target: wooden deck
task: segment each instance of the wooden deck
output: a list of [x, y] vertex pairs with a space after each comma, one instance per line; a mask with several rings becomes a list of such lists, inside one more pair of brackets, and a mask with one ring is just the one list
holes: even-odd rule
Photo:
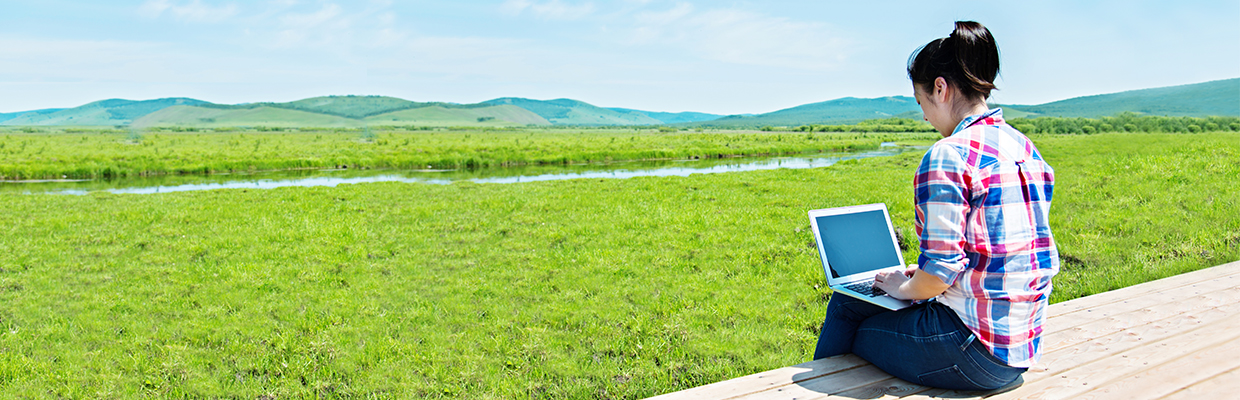
[[960, 392], [929, 388], [894, 378], [852, 354], [808, 362], [655, 397], [660, 400], [683, 399], [869, 399], [884, 398], [1093, 399], [1195, 399], [1226, 398], [1240, 399], [1240, 261], [1057, 304], [1050, 305], [1041, 362], [1008, 387], [991, 392]]

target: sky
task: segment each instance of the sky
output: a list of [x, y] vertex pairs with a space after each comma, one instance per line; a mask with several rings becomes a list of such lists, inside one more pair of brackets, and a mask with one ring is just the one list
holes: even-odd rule
[[720, 114], [762, 113], [837, 98], [912, 95], [905, 69], [909, 54], [931, 40], [949, 35], [955, 20], [975, 20], [989, 27], [1001, 50], [1001, 75], [991, 101], [1004, 104], [1037, 104], [1074, 97], [1240, 77], [1240, 1], [845, 1], [469, 0], [441, 1], [339, 0], [140, 0], [126, 1], [4, 0], [0, 4], [0, 112], [72, 107], [107, 98], [142, 100], [169, 97], [188, 97], [217, 103], [280, 102], [325, 95], [385, 95], [416, 101], [473, 103], [501, 97], [570, 98], [600, 106], [671, 112], [692, 111]]

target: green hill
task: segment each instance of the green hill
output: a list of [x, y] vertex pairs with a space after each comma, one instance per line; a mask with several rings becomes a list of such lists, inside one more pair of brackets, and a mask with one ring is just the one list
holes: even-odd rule
[[[1047, 116], [1096, 118], [1130, 112], [1141, 114], [1175, 116], [1240, 116], [1240, 78], [1203, 83], [1132, 91], [1075, 98], [1037, 105], [999, 105], [1008, 119], [1027, 117]], [[915, 99], [905, 96], [895, 96], [872, 99], [844, 98], [799, 106], [769, 113], [750, 116], [729, 116], [711, 121], [679, 124], [683, 126], [704, 126], [734, 128], [756, 128], [764, 126], [795, 126], [813, 124], [849, 124], [871, 119], [896, 117], [920, 120], [922, 116]]]
[[260, 103], [269, 106], [339, 116], [349, 118], [363, 118], [384, 113], [425, 106], [428, 103], [420, 103], [393, 97], [379, 96], [324, 96], [310, 98], [284, 103]]
[[[795, 126], [811, 124], [849, 124], [867, 120], [894, 117], [921, 120], [921, 112], [914, 99], [906, 96], [871, 98], [844, 98], [798, 106], [760, 115], [737, 115], [722, 117], [713, 114], [689, 112], [673, 113], [599, 107], [573, 99], [536, 100], [521, 98], [500, 98], [475, 104], [417, 102], [386, 96], [323, 96], [282, 103], [216, 104], [188, 98], [170, 98], [141, 101], [114, 99], [100, 101], [69, 109], [52, 109], [0, 114], [0, 125], [97, 125], [172, 126], [299, 126], [346, 127], [368, 125], [467, 126], [581, 125], [656, 125], [667, 124], [729, 128], [757, 128], [765, 126]], [[1128, 112], [1151, 115], [1184, 116], [1240, 116], [1240, 78], [1201, 83], [1081, 97], [1037, 105], [1002, 105], [1008, 118], [1047, 116], [1094, 118]]]
[[138, 101], [119, 99], [111, 99], [94, 102], [78, 107], [47, 113], [28, 113], [3, 122], [4, 125], [126, 125], [134, 120], [151, 113], [169, 107], [179, 105], [188, 105], [209, 104], [200, 100], [185, 98], [164, 98], [152, 100]]
[[552, 123], [558, 125], [658, 125], [664, 122], [643, 114], [629, 113], [599, 107], [580, 101], [568, 99], [542, 100], [536, 100], [520, 98], [500, 98], [482, 102], [482, 104], [490, 104], [495, 105], [508, 104], [523, 108], [532, 112]]
[[467, 108], [450, 108], [438, 105], [391, 112], [372, 116], [364, 119], [369, 125], [394, 125], [439, 126], [514, 126], [537, 125], [551, 125], [549, 121], [530, 111], [513, 105], [497, 105]]
[[499, 98], [480, 103], [494, 105], [505, 104], [512, 105], [529, 110], [555, 125], [656, 125], [707, 121], [719, 118], [721, 115], [695, 112], [683, 112], [677, 113], [648, 111], [620, 108], [608, 108], [598, 107], [581, 101], [569, 99], [539, 100], [520, 98]]
[[651, 118], [659, 121], [663, 124], [671, 124], [708, 121], [718, 119], [723, 115], [695, 112], [681, 112], [677, 113], [645, 111], [621, 108], [607, 108], [610, 110], [625, 114], [629, 114], [638, 118], [645, 117]]
[[750, 116], [729, 116], [714, 120], [698, 123], [691, 123], [686, 125], [734, 128], [755, 128], [765, 126], [795, 126], [813, 124], [847, 124], [872, 119], [895, 117], [921, 119], [921, 111], [914, 98], [905, 96], [891, 96], [871, 99], [850, 97], [798, 106], [769, 113]]
[[1004, 107], [1026, 112], [1034, 116], [1079, 117], [1096, 117], [1117, 115], [1122, 112], [1132, 112], [1140, 114], [1166, 116], [1191, 116], [1195, 117], [1216, 116], [1240, 116], [1240, 78], [1192, 84], [1080, 97], [1037, 105], [1010, 105]]
[[154, 112], [132, 122], [133, 127], [166, 127], [171, 126], [198, 127], [251, 126], [286, 127], [355, 127], [367, 125], [420, 126], [503, 126], [548, 125], [547, 121], [529, 111], [511, 105], [468, 108], [447, 108], [439, 105], [423, 106], [375, 115], [365, 118], [350, 118], [322, 113], [263, 105], [249, 105], [232, 107], [208, 106], [173, 106]]
[[285, 103], [256, 103], [252, 105], [258, 105], [305, 111], [357, 119], [370, 117], [390, 112], [427, 107], [438, 107], [446, 109], [471, 109], [489, 106], [485, 104], [460, 104], [437, 102], [416, 102], [393, 97], [381, 96], [350, 96], [325, 96], [309, 98]]
[[0, 113], [0, 124], [13, 119], [20, 117], [26, 116], [35, 117], [35, 116], [48, 114], [60, 111], [65, 109], [43, 109], [37, 110], [9, 113]]
[[306, 126], [323, 127], [348, 127], [361, 126], [362, 122], [352, 119], [324, 114], [265, 106], [238, 108], [227, 108], [192, 106], [173, 106], [154, 112], [134, 121], [130, 126], [142, 128], [166, 126], [205, 127], [247, 126], [292, 127]]

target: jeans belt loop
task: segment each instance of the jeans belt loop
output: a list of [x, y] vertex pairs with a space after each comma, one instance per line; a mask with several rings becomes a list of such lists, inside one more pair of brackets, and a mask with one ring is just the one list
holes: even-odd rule
[[972, 333], [971, 332], [969, 336], [960, 347], [960, 350], [963, 351], [975, 340], [976, 340], [976, 335]]

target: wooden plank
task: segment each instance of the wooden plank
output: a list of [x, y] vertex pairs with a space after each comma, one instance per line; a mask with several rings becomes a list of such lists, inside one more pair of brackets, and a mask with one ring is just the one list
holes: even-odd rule
[[1033, 382], [1049, 376], [1053, 376], [1083, 364], [1159, 341], [1173, 340], [1188, 331], [1229, 319], [1236, 319], [1240, 312], [1240, 304], [1230, 304], [1193, 315], [1185, 315], [1169, 318], [1152, 323], [1120, 331], [1071, 346], [1044, 353], [1039, 369], [1032, 369], [1024, 374], [1027, 382]]
[[1223, 399], [1237, 396], [1240, 392], [1240, 368], [1219, 374], [1164, 397], [1167, 400], [1191, 400], [1214, 399]]
[[[1059, 398], [1082, 394], [1102, 384], [1141, 372], [1143, 367], [1171, 361], [1185, 352], [1200, 351], [1205, 355], [1208, 346], [1238, 337], [1240, 314], [1240, 261], [1053, 305], [1048, 310], [1047, 334], [1044, 338], [1043, 362], [1025, 374], [1022, 385], [1008, 392], [961, 392], [928, 388], [891, 377], [853, 354], [809, 362], [655, 397], [659, 399], [769, 399], [862, 398], [959, 398], [963, 397], [1026, 398]], [[1234, 370], [1172, 394], [1184, 397], [1207, 389], [1206, 393], [1240, 394], [1240, 389], [1229, 386], [1240, 379]]]
[[[1056, 324], [1047, 324], [1048, 331], [1043, 337], [1043, 354], [1047, 354], [1056, 350], [1084, 342], [1122, 330], [1134, 328], [1168, 318], [1177, 318], [1182, 315], [1202, 313], [1210, 309], [1240, 301], [1240, 279], [1237, 279], [1237, 286], [1185, 298], [1171, 295], [1156, 295], [1144, 296], [1150, 301], [1133, 301], [1141, 307], [1118, 314], [1106, 309], [1098, 310], [1096, 319], [1070, 328], [1065, 328]], [[1130, 303], [1123, 303], [1122, 309], [1129, 309]], [[1118, 307], [1121, 303], [1115, 303], [1107, 307]]]
[[1047, 309], [1048, 317], [1052, 318], [1072, 312], [1096, 308], [1111, 303], [1139, 297], [1145, 294], [1159, 292], [1174, 288], [1224, 277], [1240, 274], [1240, 260], [1222, 265], [1182, 274], [1144, 283], [1054, 304]]
[[[1081, 367], [1111, 357], [1123, 357], [1124, 351], [1131, 351], [1152, 343], [1156, 344], [1162, 341], [1175, 341], [1186, 333], [1214, 323], [1235, 320], [1240, 313], [1240, 304], [1229, 304], [1198, 315], [1170, 319], [1125, 331], [1117, 332], [1090, 342], [1043, 355], [1043, 364], [1024, 373], [1022, 387], [1038, 385], [1045, 380], [1062, 380], [1068, 375], [1075, 375], [1089, 372], [1091, 367]], [[910, 399], [981, 397], [990, 396], [1003, 393], [964, 392], [937, 389], [914, 395]]]
[[1135, 400], [1160, 398], [1225, 371], [1240, 368], [1240, 341], [1229, 341], [1217, 347], [1206, 348], [1171, 361], [1148, 368], [1140, 372], [1095, 388], [1076, 397], [1084, 400], [1109, 398]]
[[1136, 347], [1127, 351], [1087, 363], [1076, 365], [1061, 371], [1050, 370], [1051, 377], [1029, 382], [1013, 391], [994, 396], [997, 399], [1019, 398], [1024, 399], [1056, 399], [1071, 398], [1102, 384], [1141, 371], [1150, 367], [1173, 360], [1186, 353], [1217, 347], [1228, 341], [1240, 339], [1240, 317], [1223, 319], [1180, 335]]
[[854, 354], [847, 354], [807, 362], [793, 366], [776, 369], [671, 393], [664, 394], [650, 399], [668, 400], [677, 399], [726, 399], [779, 387], [870, 364]]
[[874, 384], [892, 377], [871, 364], [864, 366], [772, 389], [733, 398], [737, 400], [752, 400], [791, 399], [803, 400], [821, 398], [830, 395]]
[[1164, 291], [1178, 287], [1216, 279], [1222, 277], [1240, 274], [1240, 261], [1232, 261], [1234, 262], [1167, 277], [1154, 281], [1149, 281], [1144, 284], [1139, 284], [1099, 293], [1063, 302], [1055, 303], [1048, 308], [1047, 317], [1053, 317], [1076, 311], [1103, 306], [1113, 302], [1126, 300], [1155, 292]]
[[1057, 330], [1067, 329], [1085, 323], [1091, 322], [1106, 316], [1149, 307], [1170, 302], [1175, 302], [1212, 292], [1240, 287], [1240, 275], [1232, 275], [1169, 289], [1163, 292], [1146, 293], [1134, 298], [1110, 303], [1094, 308], [1076, 311], [1047, 318], [1047, 326]]
[[[1043, 354], [1042, 362], [1022, 375], [1025, 385], [1045, 379], [1052, 379], [1070, 371], [1078, 366], [1139, 347], [1145, 344], [1176, 337], [1187, 331], [1240, 315], [1240, 302], [1208, 310], [1196, 315], [1174, 317], [1100, 337], [1087, 342]], [[946, 397], [953, 398], [995, 395], [995, 392], [965, 392], [936, 389], [914, 395], [909, 399], [924, 399]]]
[[934, 388], [911, 396], [904, 397], [904, 399], [935, 399], [946, 398], [950, 399], [973, 398], [983, 398], [1000, 394], [1006, 393], [1020, 387], [1025, 383], [1021, 376], [1015, 381], [997, 389], [989, 391], [960, 391]]
[[923, 392], [928, 390], [932, 390], [932, 388], [908, 382], [899, 378], [891, 377], [891, 378], [868, 385], [845, 391], [836, 394], [829, 397], [857, 399], [893, 399], [900, 398]]
[[1023, 385], [1023, 381], [1014, 382], [1014, 384], [997, 389], [993, 391], [961, 391], [935, 388], [903, 398], [903, 399], [914, 400], [937, 399], [952, 399], [973, 398], [980, 399], [1008, 392]]

